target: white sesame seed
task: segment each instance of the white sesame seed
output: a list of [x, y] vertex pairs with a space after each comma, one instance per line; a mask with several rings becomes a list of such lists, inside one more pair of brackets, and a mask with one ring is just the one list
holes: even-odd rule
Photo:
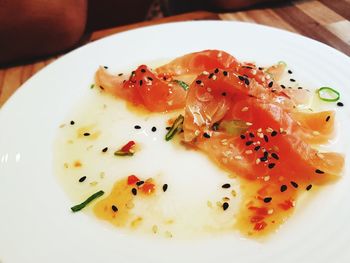
[[250, 122], [246, 122], [247, 127], [248, 126], [252, 126], [254, 124]]
[[248, 111], [249, 108], [247, 107], [243, 107], [241, 111], [244, 112]]
[[270, 180], [270, 176], [266, 175], [268, 176], [266, 176], [263, 178], [265, 182]]
[[270, 209], [266, 212], [270, 215], [273, 214], [274, 210], [272, 209]]
[[234, 157], [236, 160], [242, 160], [243, 159], [242, 156], [238, 155]]
[[266, 130], [266, 132], [270, 133], [273, 132], [273, 129], [270, 127], [269, 126]]
[[320, 135], [320, 132], [316, 131], [313, 131], [312, 134], [316, 136]]
[[260, 159], [258, 157], [256, 160], [256, 164], [259, 164], [260, 163]]
[[203, 71], [202, 74], [205, 75], [209, 75], [209, 72], [207, 71]]
[[251, 150], [246, 150], [245, 153], [248, 154], [252, 154], [254, 152]]
[[222, 56], [222, 52], [219, 52], [217, 56], [219, 58], [223, 57]]
[[214, 80], [218, 79], [217, 78], [217, 76], [215, 75], [211, 78]]
[[207, 89], [208, 92], [211, 92], [212, 90], [209, 86]]
[[262, 132], [262, 128], [260, 128], [256, 131], [261, 132]]
[[194, 132], [195, 136], [197, 136], [201, 133], [199, 132], [201, 131], [197, 130]]

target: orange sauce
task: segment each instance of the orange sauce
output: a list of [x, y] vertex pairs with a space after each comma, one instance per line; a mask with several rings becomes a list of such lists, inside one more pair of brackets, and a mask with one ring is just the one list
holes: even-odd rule
[[123, 227], [130, 226], [131, 228], [135, 228], [139, 226], [142, 222], [142, 217], [138, 216], [135, 218], [131, 210], [133, 209], [134, 205], [134, 199], [139, 197], [144, 198], [151, 195], [155, 192], [155, 185], [152, 179], [148, 179], [141, 185], [137, 187], [136, 182], [130, 183], [127, 178], [116, 182], [110, 194], [105, 198], [101, 200], [94, 206], [93, 210], [95, 215], [100, 219], [105, 220], [118, 227]]

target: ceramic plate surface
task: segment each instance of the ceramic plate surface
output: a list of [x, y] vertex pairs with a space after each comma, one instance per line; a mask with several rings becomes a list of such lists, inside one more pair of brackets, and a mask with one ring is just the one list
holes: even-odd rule
[[330, 86], [340, 91], [345, 107], [337, 109], [338, 137], [330, 147], [349, 156], [350, 150], [349, 123], [350, 83], [350, 59], [345, 55], [319, 42], [291, 33], [267, 27], [247, 23], [206, 21], [202, 22], [186, 22], [166, 24], [133, 30], [108, 37], [82, 47], [62, 57], [42, 70], [25, 83], [0, 110], [0, 263], [45, 262], [177, 262], [210, 262], [271, 263], [350, 262], [350, 226], [349, 191], [350, 179], [347, 166], [343, 177], [337, 183], [327, 187], [303, 209], [299, 209], [283, 228], [265, 242], [258, 242], [229, 233], [213, 237], [190, 240], [166, 239], [149, 236], [129, 235], [107, 226], [83, 213], [72, 214], [69, 209], [71, 202], [53, 174], [53, 143], [59, 124], [73, 107], [89, 89], [94, 73], [99, 65], [109, 65], [118, 69], [129, 68], [138, 64], [169, 59], [191, 52], [207, 49], [219, 49], [227, 51], [241, 60], [267, 65], [285, 60], [299, 81], [305, 86], [313, 89], [323, 86]]

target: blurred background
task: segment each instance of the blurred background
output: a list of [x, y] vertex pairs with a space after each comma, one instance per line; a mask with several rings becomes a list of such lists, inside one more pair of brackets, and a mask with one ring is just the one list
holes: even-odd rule
[[89, 33], [99, 30], [154, 19], [200, 10], [215, 12], [223, 12], [268, 6], [278, 3], [289, 2], [280, 0], [159, 0], [43, 0], [0, 0], [0, 66], [21, 62], [44, 56], [53, 55], [69, 50], [79, 45]]

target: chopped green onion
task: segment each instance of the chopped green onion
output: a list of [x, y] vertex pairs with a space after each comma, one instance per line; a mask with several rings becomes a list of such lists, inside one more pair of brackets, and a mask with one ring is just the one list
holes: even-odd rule
[[115, 154], [113, 155], [118, 156], [132, 156], [135, 154], [131, 152], [127, 152], [119, 150], [113, 153]]
[[165, 137], [165, 140], [168, 141], [172, 139], [176, 133], [180, 131], [181, 130], [184, 119], [184, 117], [180, 114], [174, 122], [173, 124], [167, 133]]
[[238, 135], [243, 133], [247, 130], [249, 126], [247, 125], [245, 121], [237, 120], [234, 120], [230, 121], [223, 121], [220, 123], [220, 127], [222, 127], [228, 134], [233, 135]]
[[77, 212], [83, 209], [84, 208], [91, 202], [97, 198], [101, 197], [104, 193], [104, 191], [100, 190], [89, 197], [83, 202], [80, 204], [76, 205], [72, 207], [71, 206], [71, 210], [74, 212]]
[[93, 89], [94, 88], [94, 84], [91, 84], [90, 87], [90, 89]]
[[174, 80], [172, 81], [178, 84], [186, 91], [188, 90], [189, 86], [188, 84], [183, 81], [178, 80]]
[[327, 102], [335, 102], [339, 100], [340, 98], [340, 93], [334, 89], [329, 87], [322, 87], [317, 90], [316, 91], [320, 99]]

